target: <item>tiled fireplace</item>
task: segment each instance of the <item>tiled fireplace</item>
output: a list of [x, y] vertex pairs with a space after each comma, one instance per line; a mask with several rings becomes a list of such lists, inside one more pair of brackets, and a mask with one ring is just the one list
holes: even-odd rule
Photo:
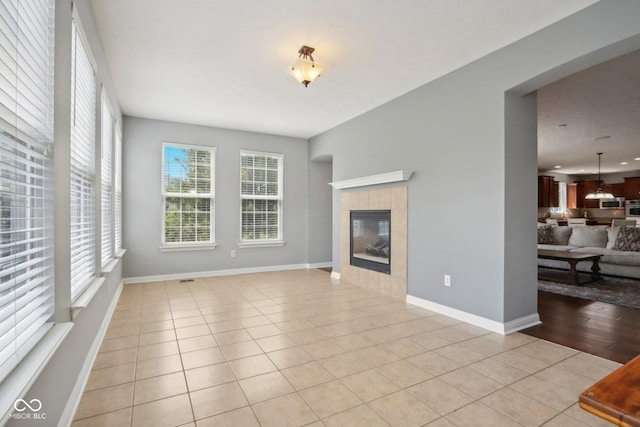
[[[340, 200], [341, 218], [340, 239], [341, 243], [340, 278], [345, 281], [402, 300], [406, 300], [407, 234], [407, 186], [365, 191], [343, 192]], [[367, 261], [372, 261], [373, 267], [367, 265]], [[388, 219], [384, 217], [385, 212], [389, 214]]]

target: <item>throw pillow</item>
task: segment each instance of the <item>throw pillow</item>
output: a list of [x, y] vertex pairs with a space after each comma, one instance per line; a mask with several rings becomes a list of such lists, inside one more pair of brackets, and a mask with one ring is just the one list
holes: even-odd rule
[[613, 248], [615, 250], [640, 252], [640, 228], [628, 226], [621, 226], [618, 231], [615, 244]]
[[569, 239], [568, 244], [572, 246], [605, 248], [607, 243], [607, 226], [574, 226]]
[[537, 229], [538, 234], [537, 243], [540, 244], [552, 244], [553, 242], [553, 231], [551, 226], [544, 226]]
[[573, 229], [573, 227], [563, 226], [559, 226], [555, 227], [552, 227], [552, 233], [553, 243], [559, 245], [568, 245], [568, 242]]

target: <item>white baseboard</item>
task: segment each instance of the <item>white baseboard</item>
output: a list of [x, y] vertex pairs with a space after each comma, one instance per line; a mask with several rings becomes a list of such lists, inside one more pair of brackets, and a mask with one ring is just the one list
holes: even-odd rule
[[327, 262], [315, 263], [313, 263], [307, 264], [307, 268], [310, 269], [327, 268], [332, 267], [333, 263], [330, 261]]
[[505, 323], [499, 322], [466, 312], [410, 295], [407, 295], [406, 302], [410, 304], [436, 312], [465, 322], [503, 335], [509, 334], [541, 323], [539, 319], [538, 313], [533, 314]]
[[340, 272], [332, 271], [331, 274], [331, 278], [333, 279], [340, 280], [341, 275]]
[[124, 282], [121, 281], [105, 314], [104, 318], [93, 342], [88, 352], [83, 365], [70, 396], [58, 422], [58, 427], [66, 427], [72, 424], [74, 416], [82, 397], [83, 392], [87, 382], [104, 337], [123, 288]]
[[282, 265], [255, 267], [232, 269], [209, 271], [182, 273], [150, 276], [132, 277], [123, 279], [125, 284], [141, 283], [173, 280], [196, 279], [194, 278], [223, 276], [254, 273], [281, 271], [301, 269], [320, 268], [327, 266], [331, 267], [331, 263], [319, 263], [317, 264], [304, 264]]

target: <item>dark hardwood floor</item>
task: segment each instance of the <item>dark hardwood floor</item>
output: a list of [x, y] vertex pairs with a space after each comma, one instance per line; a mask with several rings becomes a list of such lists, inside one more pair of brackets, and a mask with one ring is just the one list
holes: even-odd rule
[[539, 291], [538, 296], [538, 310], [542, 324], [520, 332], [624, 364], [640, 353], [640, 310], [631, 308]]

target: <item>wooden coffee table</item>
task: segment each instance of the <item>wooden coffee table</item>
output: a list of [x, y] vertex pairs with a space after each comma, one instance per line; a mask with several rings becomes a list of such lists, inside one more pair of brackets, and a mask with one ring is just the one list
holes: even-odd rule
[[640, 356], [638, 356], [594, 385], [590, 387], [579, 396], [579, 405], [584, 409], [614, 424], [625, 427], [634, 426], [640, 426]]
[[[539, 275], [539, 279], [554, 281], [574, 285], [580, 285], [597, 281], [603, 279], [599, 272], [600, 270], [598, 263], [601, 255], [597, 254], [577, 253], [576, 252], [552, 250], [538, 249], [538, 258], [563, 261], [568, 262], [570, 268], [566, 276], [551, 277], [547, 277]], [[580, 281], [579, 274], [576, 268], [576, 264], [582, 261], [592, 261], [591, 273], [588, 277], [588, 279]]]

